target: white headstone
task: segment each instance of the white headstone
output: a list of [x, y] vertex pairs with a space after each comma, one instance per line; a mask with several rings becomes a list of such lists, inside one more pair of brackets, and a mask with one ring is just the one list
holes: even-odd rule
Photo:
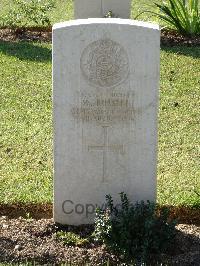
[[157, 115], [159, 75], [160, 32], [157, 25], [129, 20], [115, 19], [86, 19], [66, 22], [54, 25], [53, 30], [53, 90], [54, 112], [54, 218], [57, 223], [75, 225], [93, 223], [95, 207], [105, 202], [105, 194], [111, 194], [117, 202], [120, 192], [125, 192], [132, 202], [143, 200], [156, 201], [156, 168], [157, 146]]
[[101, 18], [108, 14], [108, 12], [112, 11], [112, 13], [115, 17], [124, 18], [129, 18], [130, 16], [131, 4], [131, 0], [74, 0], [74, 14], [76, 19], [95, 18]]

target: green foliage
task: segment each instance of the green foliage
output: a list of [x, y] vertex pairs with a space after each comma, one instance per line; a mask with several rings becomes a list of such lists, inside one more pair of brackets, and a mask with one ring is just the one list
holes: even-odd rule
[[45, 26], [49, 26], [51, 23], [48, 12], [54, 8], [55, 6], [55, 1], [53, 0], [13, 0], [12, 9], [8, 11], [6, 15], [2, 16], [0, 20], [0, 24], [3, 26], [17, 27], [18, 26], [24, 27], [29, 26], [36, 26], [40, 25]]
[[108, 11], [104, 16], [104, 18], [116, 18], [116, 16], [112, 11]]
[[30, 213], [28, 212], [26, 213], [25, 214], [25, 219], [30, 220], [32, 220], [32, 217]]
[[[58, 22], [65, 21], [72, 19], [73, 19], [74, 13], [73, 5], [74, 1], [74, 0], [54, 0], [55, 4], [55, 8], [51, 9], [49, 13], [48, 11], [49, 20], [51, 21], [51, 25]], [[16, 8], [13, 0], [0, 0], [0, 17], [4, 17], [13, 10], [10, 9]], [[1, 24], [0, 26], [2, 26], [2, 22]], [[6, 24], [3, 25], [6, 26]], [[39, 25], [42, 26], [42, 25], [43, 24]]]
[[148, 201], [145, 204], [143, 201], [134, 205], [130, 203], [125, 193], [120, 193], [121, 201], [121, 206], [115, 207], [111, 195], [106, 196], [107, 207], [105, 210], [101, 209], [97, 210], [95, 221], [95, 239], [104, 243], [108, 247], [114, 251], [123, 255], [127, 258], [134, 258], [143, 262], [147, 260], [151, 254], [158, 254], [165, 251], [169, 246], [172, 241], [175, 234], [175, 221], [169, 221], [169, 212], [167, 208], [164, 208], [158, 212], [156, 205]]
[[84, 246], [88, 244], [89, 242], [90, 241], [86, 238], [82, 238], [78, 235], [72, 232], [68, 232], [60, 231], [58, 232], [56, 233], [58, 234], [56, 234], [58, 238], [62, 240], [66, 245], [79, 246]]
[[163, 20], [165, 22], [172, 28], [176, 28], [178, 32], [182, 34], [187, 36], [198, 35], [200, 34], [200, 23], [199, 4], [199, 0], [168, 0], [166, 1], [165, 1], [161, 4], [155, 3], [155, 4], [160, 10], [159, 18]]

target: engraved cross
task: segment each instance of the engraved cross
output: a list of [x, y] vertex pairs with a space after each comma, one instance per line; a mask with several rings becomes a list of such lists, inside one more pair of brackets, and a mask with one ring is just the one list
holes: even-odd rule
[[101, 145], [92, 145], [88, 146], [88, 151], [99, 151], [103, 152], [103, 174], [102, 181], [105, 182], [108, 176], [107, 171], [108, 173], [108, 152], [115, 152], [123, 154], [124, 152], [124, 146], [119, 144], [109, 144], [108, 133], [108, 127], [110, 126], [102, 126], [103, 130], [103, 144]]

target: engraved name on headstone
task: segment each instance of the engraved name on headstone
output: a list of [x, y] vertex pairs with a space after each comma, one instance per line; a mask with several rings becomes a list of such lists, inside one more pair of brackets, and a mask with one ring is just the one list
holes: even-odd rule
[[156, 200], [156, 161], [157, 139], [157, 114], [159, 71], [159, 39], [160, 33], [157, 25], [127, 20], [115, 19], [88, 19], [56, 24], [53, 29], [53, 69], [54, 125], [54, 217], [55, 221], [64, 224], [85, 224], [93, 222], [95, 207], [104, 203], [106, 194], [113, 194], [115, 201], [121, 191], [126, 193], [132, 201], [147, 200]]

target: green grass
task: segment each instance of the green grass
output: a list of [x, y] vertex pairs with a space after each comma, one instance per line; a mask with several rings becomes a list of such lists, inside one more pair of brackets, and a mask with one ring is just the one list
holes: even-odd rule
[[[163, 25], [163, 22], [159, 20], [156, 16], [152, 14], [147, 12], [143, 13], [144, 10], [145, 11], [150, 11], [159, 12], [159, 9], [153, 4], [156, 3], [162, 3], [162, 0], [132, 0], [131, 18], [134, 19], [138, 14], [142, 13], [137, 19], [140, 20], [149, 21], [157, 23], [159, 22]], [[52, 22], [52, 24], [59, 22], [65, 21], [71, 19], [73, 19], [73, 0], [55, 0], [56, 6], [55, 4], [55, 9], [49, 12], [49, 16]], [[0, 0], [0, 16], [7, 13], [9, 9], [13, 7], [13, 0]], [[200, 1], [199, 4], [200, 6]]]
[[[52, 119], [51, 114], [52, 110], [51, 99], [51, 46], [47, 44], [25, 43], [12, 43], [0, 42], [0, 64], [1, 116], [0, 147], [1, 159], [0, 202], [52, 202]], [[200, 70], [200, 48], [175, 47], [161, 50], [161, 77], [159, 139], [158, 191], [158, 201], [163, 204], [170, 204], [177, 205], [181, 204], [190, 205], [200, 205], [200, 186], [198, 162], [198, 134], [199, 130], [198, 119], [199, 114], [198, 110], [200, 95], [199, 91], [200, 81], [198, 74]], [[49, 14], [53, 23], [73, 19], [73, 0], [56, 0], [56, 8]], [[149, 0], [133, 0], [132, 5], [132, 18], [145, 9], [152, 9], [148, 6], [153, 2]], [[11, 5], [11, 0], [0, 0], [0, 15], [6, 13]], [[150, 13], [144, 13], [138, 19], [157, 21]]]
[[[73, 0], [56, 0], [56, 4], [55, 9], [49, 12], [49, 16], [52, 22], [52, 24], [59, 22], [68, 20], [73, 19], [73, 11], [74, 13], [73, 6]], [[135, 17], [143, 11], [146, 10], [150, 10], [154, 11], [159, 10], [155, 7], [152, 7], [153, 4], [151, 0], [133, 0], [132, 3], [131, 18]], [[5, 14], [13, 7], [12, 0], [0, 0], [0, 16]], [[137, 19], [140, 20], [149, 21], [149, 20], [153, 22], [158, 22], [158, 20], [156, 17], [149, 13], [144, 13]], [[155, 0], [154, 2], [160, 3], [162, 1], [160, 0]]]
[[0, 185], [0, 201], [6, 202], [17, 201], [51, 201], [52, 193], [52, 138], [51, 97], [51, 54], [50, 45], [44, 44], [22, 43], [8, 43], [0, 42], [0, 62], [1, 98], [1, 136], [0, 140], [1, 154], [1, 168], [2, 166]]
[[200, 198], [196, 193], [197, 191], [200, 195], [200, 180], [199, 153], [199, 132], [200, 128], [199, 124], [200, 86], [200, 51], [199, 47], [194, 48], [180, 47], [174, 48], [167, 48], [161, 52], [161, 79], [160, 106], [159, 141], [159, 156], [158, 179], [158, 198], [160, 203], [165, 204], [180, 204], [191, 205], [200, 204]]
[[[0, 202], [8, 203], [15, 202], [52, 202], [52, 174], [53, 170], [52, 161], [52, 135], [51, 72], [51, 45], [35, 43], [12, 43], [0, 42], [0, 76], [1, 84], [0, 88], [1, 102], [1, 130], [0, 145], [1, 157]], [[158, 188], [158, 203], [177, 205], [181, 204], [193, 206], [200, 204], [200, 197], [196, 194], [200, 192], [200, 170], [198, 166], [198, 153], [199, 113], [200, 95], [199, 91], [200, 79], [198, 73], [200, 73], [200, 48], [178, 47], [161, 49], [161, 79], [160, 102], [159, 143]]]

